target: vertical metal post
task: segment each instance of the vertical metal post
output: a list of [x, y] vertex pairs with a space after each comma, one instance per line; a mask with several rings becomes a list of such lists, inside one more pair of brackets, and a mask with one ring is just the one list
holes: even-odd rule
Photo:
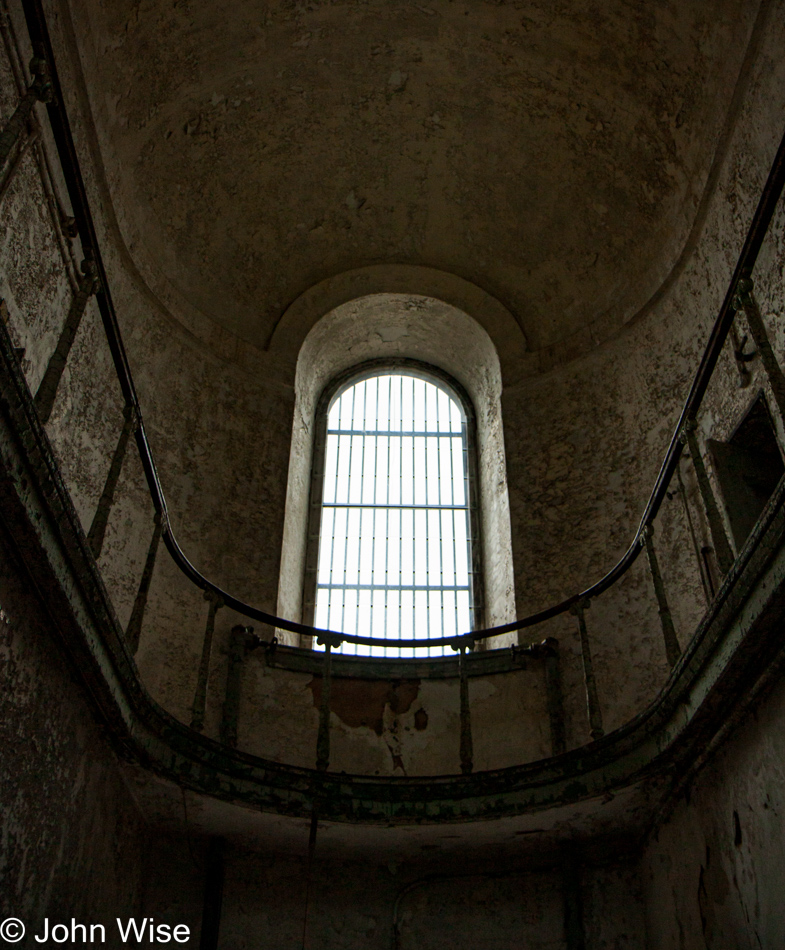
[[552, 751], [552, 755], [560, 755], [566, 751], [566, 743], [559, 650], [559, 644], [557, 639], [549, 637], [542, 644], [544, 658], [546, 693], [546, 699], [549, 717]]
[[562, 864], [566, 950], [586, 950], [586, 944], [580, 883], [580, 869], [575, 851], [575, 846], [571, 843], [564, 847], [562, 854]]
[[653, 531], [653, 526], [649, 525], [644, 528], [641, 537], [646, 549], [651, 576], [657, 601], [667, 659], [670, 666], [674, 668], [681, 655], [681, 649], [676, 635], [672, 617], [668, 604], [664, 585], [652, 539]]
[[719, 568], [723, 575], [727, 574], [731, 568], [735, 559], [728, 539], [713, 490], [705, 467], [696, 436], [696, 423], [694, 419], [685, 423], [681, 439], [686, 442], [689, 449], [705, 511]]
[[221, 741], [232, 748], [236, 748], [239, 711], [242, 666], [246, 656], [254, 647], [262, 643], [254, 634], [254, 627], [238, 625], [232, 628], [229, 649], [229, 659], [225, 697], [220, 732]]
[[37, 101], [46, 102], [52, 101], [53, 89], [49, 76], [48, 64], [42, 57], [34, 57], [30, 64], [30, 70], [34, 78], [10, 119], [0, 135], [0, 168], [4, 165], [24, 130], [34, 105]]
[[604, 736], [604, 731], [593, 666], [589, 641], [586, 626], [584, 612], [589, 606], [589, 601], [580, 601], [572, 606], [571, 611], [577, 619], [581, 647], [590, 734], [593, 740], [598, 740]]
[[222, 838], [211, 838], [208, 847], [205, 872], [205, 883], [200, 941], [200, 950], [217, 950], [219, 943], [219, 939], [225, 871], [225, 845]]
[[126, 641], [133, 654], [137, 653], [149, 591], [154, 570], [157, 552], [162, 532], [162, 518], [160, 512], [156, 512], [154, 530], [147, 554], [146, 560], [131, 614], [126, 631]]
[[739, 388], [746, 388], [751, 383], [752, 375], [746, 364], [753, 359], [757, 355], [754, 351], [750, 354], [744, 353], [744, 347], [747, 341], [747, 336], [740, 338], [738, 330], [735, 319], [730, 328], [730, 336], [732, 344], [734, 358], [739, 378]]
[[322, 680], [321, 697], [316, 754], [316, 770], [321, 771], [326, 771], [329, 765], [330, 753], [330, 705], [331, 683], [331, 652], [333, 644], [333, 638], [320, 638], [316, 641], [325, 645]]
[[48, 364], [35, 396], [35, 405], [42, 423], [46, 423], [50, 418], [59, 384], [72, 346], [81, 322], [89, 298], [98, 291], [100, 286], [95, 261], [85, 258], [80, 266], [84, 275], [74, 296], [57, 344]]
[[209, 590], [204, 592], [204, 599], [208, 601], [209, 605], [197, 682], [192, 709], [191, 728], [199, 732], [203, 731], [206, 703], [206, 697], [216, 612], [223, 606], [223, 599], [213, 591]]
[[466, 643], [462, 642], [459, 647], [460, 704], [460, 765], [462, 774], [470, 774], [473, 770], [473, 745], [471, 725], [471, 718], [466, 661]]
[[122, 468], [129, 439], [136, 422], [136, 413], [134, 407], [126, 404], [123, 411], [124, 415], [124, 423], [112, 460], [102, 494], [99, 500], [87, 538], [88, 543], [96, 560], [100, 557], [110, 513]]
[[780, 414], [781, 420], [785, 423], [785, 377], [773, 351], [761, 312], [753, 293], [753, 280], [745, 277], [738, 281], [733, 307], [744, 312], [752, 338], [759, 354]]
[[679, 490], [683, 505], [693, 548], [698, 566], [698, 570], [707, 605], [711, 603], [714, 593], [710, 574], [704, 563], [690, 511], [680, 465], [677, 465], [676, 471]]

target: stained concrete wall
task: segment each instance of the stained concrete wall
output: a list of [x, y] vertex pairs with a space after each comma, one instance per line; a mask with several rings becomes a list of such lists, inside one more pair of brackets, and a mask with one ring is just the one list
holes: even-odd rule
[[[518, 613], [540, 608], [591, 583], [611, 565], [630, 540], [721, 297], [779, 134], [779, 105], [785, 83], [777, 54], [781, 4], [764, 4], [756, 32], [748, 23], [749, 59], [739, 87], [739, 115], [717, 139], [716, 187], [695, 215], [700, 227], [684, 261], [647, 314], [602, 347], [568, 365], [535, 376], [524, 358], [519, 379], [505, 380], [503, 407]], [[141, 279], [122, 241], [89, 111], [96, 89], [84, 85], [90, 57], [80, 48], [66, 12], [53, 21], [61, 74], [138, 389], [178, 537], [198, 568], [234, 593], [270, 611], [276, 605], [294, 394], [294, 365], [260, 349], [252, 352], [218, 324], [209, 343], [188, 334]], [[606, 729], [621, 725], [653, 699], [668, 674], [655, 603], [644, 565], [640, 561], [623, 582], [587, 612]], [[89, 526], [120, 425], [120, 404], [93, 307], [86, 318], [49, 427], [85, 527]], [[31, 167], [6, 198], [5, 213], [15, 214], [35, 237], [30, 250], [8, 244], [3, 269], [19, 283], [7, 289], [14, 330], [27, 349], [29, 383], [36, 386], [68, 298], [67, 284], [57, 264], [58, 242], [46, 236], [45, 203]], [[207, 606], [160, 552], [138, 656], [140, 671], [153, 696], [182, 720], [189, 721]], [[100, 562], [121, 620], [127, 622], [153, 524], [138, 462], [130, 452]], [[705, 606], [679, 496], [667, 501], [655, 535], [680, 638], [686, 640]], [[568, 741], [574, 746], [588, 739], [580, 660], [573, 619], [564, 616], [532, 632], [533, 639], [555, 634], [563, 644]], [[738, 390], [733, 363], [725, 356], [701, 419], [702, 435], [726, 436], [762, 377], [758, 365], [752, 389]], [[239, 618], [220, 612], [208, 692], [207, 732], [216, 736], [224, 693], [229, 629]], [[776, 235], [766, 246], [760, 268], [761, 299], [767, 312], [781, 301], [781, 252]], [[262, 749], [267, 738], [250, 711], [240, 731], [249, 747]], [[701, 541], [707, 540], [688, 464], [683, 471]], [[33, 302], [24, 296], [27, 278], [44, 289]], [[379, 762], [378, 739], [368, 737], [370, 761]], [[46, 275], [33, 270], [48, 260]]]
[[[651, 313], [603, 348], [573, 366], [509, 384], [503, 398], [519, 611], [535, 608], [593, 578], [624, 549], [726, 282], [782, 124], [783, 5], [772, 2], [744, 95], [739, 125], [729, 144], [700, 238], [681, 276]], [[275, 602], [293, 399], [293, 366], [238, 359], [239, 344], [220, 329], [207, 348], [170, 319], [134, 273], [111, 227], [111, 207], [90, 163], [100, 157], [80, 116], [74, 65], [65, 54], [60, 63], [85, 164], [132, 361], [178, 531], [200, 567], [233, 590], [271, 609]], [[154, 874], [143, 871], [144, 835], [132, 801], [61, 657], [21, 596], [13, 573], [2, 572], [3, 713], [3, 910], [38, 920], [46, 913], [163, 912], [174, 907], [197, 919], [202, 854], [197, 845], [192, 869], [181, 837], [162, 844]], [[583, 889], [590, 948], [637, 947], [663, 948], [781, 946], [782, 734], [785, 705], [778, 691], [695, 783], [646, 846], [640, 879], [628, 868], [584, 872]], [[39, 380], [70, 296], [39, 170], [29, 155], [4, 201], [3, 292], [31, 387]], [[459, 914], [466, 925], [454, 938], [475, 949], [523, 938], [542, 947], [564, 947], [559, 882], [551, 871], [510, 883], [441, 885], [427, 898], [419, 891], [404, 908], [402, 937], [421, 947], [435, 946]], [[120, 424], [119, 400], [91, 305], [49, 429], [85, 527], [89, 525]], [[621, 587], [588, 611], [606, 724], [619, 725], [653, 696], [667, 673], [650, 589], [640, 564]], [[163, 556], [156, 574], [138, 663], [150, 690], [174, 713], [188, 720], [206, 607]], [[388, 946], [391, 905], [402, 884], [416, 877], [351, 859], [316, 863], [311, 924], [326, 946]], [[238, 948], [250, 941], [297, 944], [305, 862], [241, 851], [229, 858], [224, 940]], [[308, 723], [315, 724], [313, 692], [306, 680], [295, 690], [250, 658], [240, 730], [242, 747], [273, 757], [309, 756]], [[382, 732], [335, 717], [335, 768], [381, 771], [440, 753], [451, 771], [456, 761], [444, 738], [453, 727], [455, 684], [427, 685], [420, 706], [445, 725], [429, 750], [415, 725], [399, 747], [384, 703]], [[102, 565], [122, 620], [129, 614], [151, 527], [151, 511], [131, 454], [111, 523]], [[668, 502], [656, 535], [681, 637], [686, 637], [703, 609], [678, 497]], [[701, 420], [701, 436], [726, 437], [762, 376], [741, 392], [727, 353]], [[759, 267], [759, 292], [779, 353], [783, 353], [782, 310], [782, 216]], [[522, 710], [513, 690], [492, 697], [485, 686], [474, 695], [477, 732], [512, 720], [543, 728], [542, 696]], [[570, 743], [586, 741], [577, 643], [569, 620], [549, 624], [569, 653], [565, 668]], [[216, 734], [225, 679], [225, 646], [234, 617], [220, 613], [206, 731]], [[477, 738], [478, 767], [491, 767], [539, 750], [530, 746], [486, 751]], [[684, 478], [702, 541], [708, 540], [686, 465]], [[3, 116], [13, 103], [11, 74], [2, 66]], [[60, 20], [55, 35], [64, 51], [70, 42]]]
[[[459, 747], [460, 728], [459, 689], [457, 679], [415, 679], [400, 681], [334, 678], [331, 691], [331, 729], [330, 770], [375, 775], [425, 775], [454, 774], [460, 772]], [[238, 738], [238, 748], [273, 760], [312, 767], [315, 763], [322, 677], [267, 666], [261, 652], [249, 656], [242, 675]], [[541, 663], [537, 660], [528, 669], [470, 678], [469, 685], [475, 770], [501, 768], [545, 758], [552, 753]]]
[[689, 783], [670, 813], [666, 815], [645, 847], [641, 863], [649, 950], [718, 950], [731, 947], [775, 950], [785, 945], [785, 916], [782, 912], [782, 897], [785, 887], [785, 793], [782, 770], [785, 753], [785, 689], [780, 685], [765, 702], [756, 708], [706, 770]]
[[[782, 132], [785, 74], [780, 53], [783, 40], [782, 4], [766, 5], [751, 43], [749, 71], [741, 75], [739, 113], [718, 153], [717, 183], [697, 237], [681, 269], [648, 314], [608, 344], [568, 366], [506, 388], [503, 397], [514, 554], [519, 615], [538, 609], [599, 579], [626, 549], [645, 503], [724, 294]], [[643, 556], [621, 584], [594, 602], [586, 615], [606, 728], [616, 727], [654, 698], [667, 675], [664, 648], [654, 613], [656, 606]], [[679, 638], [686, 643], [706, 605], [681, 499], [677, 492], [664, 503], [654, 538]], [[748, 365], [754, 376], [747, 387], [741, 389], [730, 342], [726, 346], [699, 416], [699, 438], [726, 439], [760, 387], [771, 396], [758, 359]], [[780, 316], [783, 303], [783, 220], [781, 209], [763, 248], [755, 276], [760, 303], [781, 361], [784, 353]], [[587, 728], [581, 693], [582, 671], [575, 622], [569, 617], [548, 626], [562, 644], [570, 744], [586, 740]], [[681, 466], [699, 545], [711, 545], [689, 461]], [[748, 331], [740, 317], [739, 336]]]
[[[560, 869], [529, 858], [519, 864], [489, 866], [482, 862], [448, 869], [435, 851], [415, 861], [398, 861], [349, 853], [342, 855], [320, 854], [317, 844], [309, 880], [307, 858], [298, 854], [251, 850], [229, 839], [225, 851], [225, 879], [220, 939], [221, 950], [238, 950], [254, 946], [274, 946], [283, 950], [303, 946], [306, 893], [308, 889], [306, 945], [332, 950], [429, 950], [445, 946], [445, 939], [457, 950], [495, 950], [500, 947], [522, 946], [534, 950], [566, 950], [564, 887]], [[640, 885], [634, 865], [622, 860], [608, 866], [585, 866], [579, 874], [587, 950], [644, 950], [643, 909]], [[158, 906], [165, 906], [168, 898], [184, 907], [190, 899], [187, 883], [181, 892], [175, 883], [181, 879], [184, 857], [178, 854], [169, 858], [151, 879]], [[398, 924], [398, 943], [393, 943], [394, 921]]]
[[0, 920], [12, 915], [22, 920], [28, 929], [27, 945], [35, 946], [29, 934], [42, 934], [43, 921], [101, 923], [107, 928], [107, 946], [121, 946], [114, 924], [115, 918], [142, 914], [145, 868], [145, 836], [143, 820], [123, 780], [114, 754], [101, 730], [79, 684], [78, 677], [57, 642], [55, 618], [48, 616], [13, 556], [4, 529], [0, 543], [0, 811]]
[[[774, 59], [776, 14], [771, 12], [761, 53], [752, 35], [752, 71], [740, 88], [744, 111], [729, 135], [705, 223], [683, 273], [651, 312], [608, 344], [564, 368], [506, 383], [503, 405], [518, 613], [538, 609], [588, 584], [607, 570], [629, 541], [720, 299], [777, 137], [776, 105], [783, 82]], [[55, 23], [63, 79], [94, 202], [111, 277], [113, 292], [177, 535], [191, 559], [204, 573], [236, 594], [270, 611], [276, 605], [293, 403], [294, 366], [257, 350], [254, 365], [219, 327], [209, 348], [183, 331], [139, 279], [115, 231], [97, 144], [87, 117], [90, 95], [80, 93], [82, 79], [66, 15]], [[644, 564], [639, 562], [620, 586], [593, 605], [588, 615], [606, 729], [622, 724], [654, 697], [668, 674], [655, 606]], [[49, 426], [86, 528], [92, 516], [120, 423], [119, 401], [93, 310], [87, 317]], [[153, 695], [180, 718], [189, 721], [207, 606], [161, 552], [138, 656], [140, 670]], [[138, 464], [131, 451], [112, 516], [101, 563], [122, 621], [128, 619], [153, 523]], [[688, 637], [703, 609], [703, 595], [679, 497], [667, 501], [656, 537], [680, 637]], [[568, 616], [531, 633], [534, 638], [554, 633], [564, 644], [569, 743], [579, 744], [588, 738], [575, 624]], [[735, 368], [725, 359], [703, 420], [704, 434], [723, 435], [739, 415], [748, 396], [736, 388]], [[207, 733], [217, 735], [224, 690], [228, 636], [235, 618], [226, 611], [219, 615], [208, 697]], [[34, 386], [54, 337], [24, 327], [30, 317], [15, 303], [21, 333], [32, 339], [30, 379]], [[37, 302], [38, 319], [55, 327], [67, 294], [52, 275], [52, 291]], [[764, 305], [777, 298], [778, 258], [767, 248], [762, 268]], [[254, 715], [240, 728], [250, 748], [265, 746], [264, 731], [253, 734]], [[705, 536], [689, 468], [684, 468], [694, 519]], [[30, 264], [44, 256], [37, 247]], [[46, 251], [55, 262], [56, 246]]]

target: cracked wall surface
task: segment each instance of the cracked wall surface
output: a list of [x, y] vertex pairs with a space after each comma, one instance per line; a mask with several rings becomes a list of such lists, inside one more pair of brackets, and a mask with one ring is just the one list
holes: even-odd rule
[[[776, 10], [763, 7], [749, 46], [738, 123], [730, 127], [725, 159], [689, 266], [652, 312], [588, 355], [538, 376], [516, 375], [507, 347], [502, 347], [502, 407], [518, 616], [541, 608], [597, 580], [629, 542], [720, 299], [778, 134], [778, 91], [784, 87], [776, 55]], [[109, 203], [115, 187], [109, 159], [102, 165], [101, 117], [94, 86], [87, 96], [79, 92], [91, 66], [90, 36], [99, 35], [100, 17], [76, 44], [65, 12], [54, 21], [66, 98], [96, 209], [118, 312], [177, 538], [195, 565], [214, 581], [261, 608], [273, 612], [277, 601], [294, 397], [294, 364], [273, 351], [253, 350], [218, 325], [210, 339], [187, 333], [140, 280], [112, 219], [123, 207]], [[668, 672], [649, 574], [641, 558], [619, 586], [592, 604], [587, 616], [606, 731], [623, 724], [654, 698]], [[49, 428], [86, 530], [90, 525], [121, 423], [119, 397], [91, 304], [60, 389]], [[160, 551], [136, 661], [151, 694], [182, 721], [190, 720], [208, 605]], [[153, 526], [139, 463], [131, 451], [123, 471], [100, 562], [122, 624], [128, 622]], [[18, 287], [7, 285], [12, 328], [26, 345], [30, 386], [40, 378], [66, 292], [56, 267], [58, 249], [40, 212], [29, 268], [50, 257], [44, 293], [30, 303]], [[679, 636], [684, 644], [706, 604], [681, 496], [668, 499], [654, 534]], [[556, 636], [562, 644], [568, 746], [588, 740], [580, 655], [574, 619], [565, 615], [522, 635], [522, 640]], [[756, 361], [752, 385], [740, 390], [732, 361], [724, 356], [701, 420], [701, 436], [725, 437], [743, 411], [751, 392], [766, 382]], [[206, 733], [217, 737], [224, 703], [230, 629], [243, 618], [226, 609], [218, 612], [207, 696]], [[533, 738], [528, 755], [541, 754], [544, 723], [527, 718], [544, 710], [543, 684], [532, 683], [519, 694], [489, 684], [501, 707], [526, 718], [514, 727]], [[767, 315], [781, 298], [778, 230], [764, 248], [759, 277], [761, 299]], [[247, 749], [286, 747], [278, 728], [269, 736], [270, 714], [246, 706], [240, 736]], [[28, 186], [34, 208], [42, 206], [32, 165], [6, 195], [5, 214], [27, 215]], [[307, 752], [314, 707], [297, 720], [300, 698], [276, 709], [280, 724], [292, 720], [292, 747]], [[682, 464], [690, 513], [703, 545], [708, 539], [689, 463]], [[511, 764], [504, 756], [523, 753], [517, 741], [504, 754], [507, 712], [497, 722], [498, 752], [489, 752], [488, 763]], [[5, 272], [40, 281], [22, 262], [21, 250], [7, 252]], [[249, 661], [242, 675], [245, 694], [260, 697], [257, 666]], [[365, 748], [377, 766], [376, 736], [353, 738], [354, 749]], [[478, 696], [477, 730], [491, 726], [485, 698]], [[493, 335], [504, 325], [500, 316], [485, 325]], [[84, 110], [91, 105], [98, 111], [95, 128]], [[289, 338], [308, 331], [291, 321]], [[428, 736], [440, 734], [432, 717]], [[142, 17], [134, 36], [150, 24]], [[717, 43], [726, 21], [717, 21]]]
[[[633, 532], [727, 282], [783, 126], [783, 3], [713, 5], [667, 3], [643, 12], [586, 3], [410, 6], [393, 25], [381, 7], [283, 5], [262, 15], [242, 4], [228, 23], [208, 4], [87, 4], [53, 4], [52, 26], [69, 109], [133, 370], [178, 537], [201, 571], [270, 612], [277, 602], [293, 412], [296, 351], [312, 325], [289, 306], [335, 274], [391, 261], [453, 272], [502, 303], [523, 330], [519, 335], [493, 310], [503, 379], [502, 406], [518, 614], [536, 610], [596, 580], [625, 548]], [[636, 869], [587, 870], [582, 884], [590, 948], [781, 946], [781, 703], [776, 692], [659, 826]], [[72, 682], [35, 636], [19, 639], [12, 614], [4, 633], [7, 729], [3, 743], [6, 897], [26, 893], [31, 915], [50, 907], [163, 907], [167, 891], [142, 895], [141, 822]], [[1, 290], [28, 384], [35, 391], [64, 318], [81, 255], [59, 222], [62, 186], [37, 147], [29, 149], [2, 199]], [[335, 682], [332, 709], [333, 770], [388, 775], [458, 772], [458, 688], [456, 680], [371, 684]], [[84, 319], [47, 428], [85, 531], [89, 528], [121, 424], [121, 401], [93, 303]], [[606, 731], [622, 725], [654, 699], [668, 672], [652, 589], [643, 560], [586, 614]], [[476, 950], [524, 935], [542, 948], [564, 946], [558, 880], [544, 871], [531, 904], [512, 885], [459, 886], [412, 899], [405, 919], [412, 946], [436, 946], [448, 919], [465, 915], [459, 938]], [[189, 722], [208, 605], [160, 550], [137, 661], [146, 688], [174, 716]], [[254, 652], [243, 665], [238, 747], [278, 761], [313, 766], [319, 701], [317, 679], [271, 668]], [[550, 754], [541, 670], [471, 679], [476, 770], [535, 760]], [[295, 940], [304, 862], [245, 853], [240, 840], [230, 861], [226, 940], [239, 948], [251, 940]], [[389, 903], [400, 886], [393, 871], [349, 860], [316, 870], [314, 928], [328, 946], [386, 946]], [[129, 452], [99, 563], [122, 625], [128, 621], [152, 528], [152, 512], [137, 458]], [[682, 646], [704, 611], [705, 600], [680, 493], [665, 501], [654, 537]], [[758, 359], [744, 388], [727, 347], [699, 419], [699, 439], [726, 439], [759, 388], [771, 395]], [[538, 628], [532, 640], [554, 634], [561, 643], [568, 748], [589, 741], [576, 622], [566, 615]], [[777, 354], [783, 354], [783, 220], [780, 208], [756, 271], [756, 289]], [[206, 735], [219, 736], [232, 626], [244, 619], [225, 608], [218, 612], [207, 696]], [[160, 862], [197, 920], [203, 853], [189, 870], [182, 839], [182, 859]], [[711, 544], [688, 460], [681, 471], [699, 545]], [[0, 62], [0, 107], [7, 118], [17, 94], [10, 64]], [[339, 876], [342, 913], [329, 886]], [[103, 890], [84, 889], [100, 869]], [[630, 319], [661, 288], [649, 311]]]

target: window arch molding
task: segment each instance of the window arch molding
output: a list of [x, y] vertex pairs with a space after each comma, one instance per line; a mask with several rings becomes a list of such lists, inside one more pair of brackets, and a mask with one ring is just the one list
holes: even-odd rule
[[[328, 504], [324, 496], [324, 481], [330, 412], [337, 400], [360, 383], [392, 374], [418, 379], [441, 390], [459, 407], [462, 417], [463, 462], [460, 475], [465, 481], [465, 500], [468, 548], [467, 563], [470, 591], [469, 622], [447, 634], [466, 632], [470, 629], [478, 629], [484, 625], [484, 573], [482, 567], [482, 520], [478, 486], [476, 416], [472, 400], [463, 386], [447, 372], [423, 361], [405, 357], [381, 357], [364, 362], [341, 373], [326, 385], [317, 403], [315, 416], [314, 445], [305, 560], [304, 590], [302, 619], [305, 623], [314, 624], [317, 589], [317, 578], [324, 511]], [[431, 635], [442, 636], [446, 634], [440, 631]], [[330, 629], [341, 629], [333, 624], [329, 624]], [[377, 507], [369, 503], [366, 508]]]
[[[312, 463], [318, 402], [330, 383], [357, 366], [373, 360], [411, 359], [441, 370], [462, 387], [474, 409], [476, 424], [477, 486], [482, 532], [482, 552], [485, 625], [491, 626], [515, 620], [515, 592], [501, 402], [502, 378], [498, 354], [488, 333], [471, 315], [438, 298], [402, 293], [374, 293], [343, 303], [324, 315], [309, 331], [299, 350], [295, 374], [293, 417], [277, 610], [280, 616], [302, 621]], [[514, 634], [492, 640], [491, 646], [502, 647], [517, 641]], [[281, 642], [302, 645], [283, 631], [278, 631]]]

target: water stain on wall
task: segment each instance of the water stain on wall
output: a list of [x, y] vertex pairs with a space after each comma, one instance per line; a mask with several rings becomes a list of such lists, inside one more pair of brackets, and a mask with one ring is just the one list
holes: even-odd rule
[[[385, 729], [385, 707], [389, 705], [391, 713], [398, 715], [408, 712], [419, 695], [420, 679], [390, 681], [335, 678], [332, 683], [330, 694], [330, 710], [352, 729], [364, 726], [373, 730], [380, 737]], [[314, 677], [309, 684], [313, 697], [314, 707], [319, 708], [321, 704], [322, 677]], [[427, 727], [428, 717], [424, 708], [415, 712], [415, 729], [422, 730]]]

